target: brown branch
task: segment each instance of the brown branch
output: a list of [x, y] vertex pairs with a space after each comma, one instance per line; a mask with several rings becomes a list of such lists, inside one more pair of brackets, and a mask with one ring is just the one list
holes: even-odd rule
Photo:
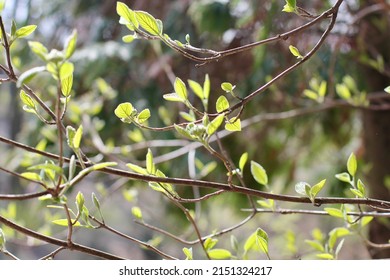
[[21, 233], [34, 238], [45, 242], [51, 244], [66, 248], [66, 249], [78, 251], [104, 259], [117, 260], [123, 260], [123, 258], [118, 256], [107, 253], [90, 247], [84, 246], [76, 243], [72, 243], [70, 247], [67, 241], [66, 241], [44, 235], [32, 230], [25, 227], [19, 225], [7, 219], [0, 215], [0, 223], [13, 229]]

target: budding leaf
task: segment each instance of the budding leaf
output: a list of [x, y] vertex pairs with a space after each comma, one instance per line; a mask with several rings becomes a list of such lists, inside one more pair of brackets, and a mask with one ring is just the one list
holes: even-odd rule
[[222, 95], [217, 99], [216, 105], [216, 109], [219, 114], [221, 112], [224, 111], [229, 108], [229, 103], [226, 97]]
[[357, 162], [356, 157], [353, 152], [352, 154], [351, 152], [351, 154], [348, 159], [347, 164], [347, 169], [348, 171], [351, 176], [355, 176], [357, 168]]
[[267, 185], [268, 183], [268, 177], [265, 169], [258, 163], [254, 161], [251, 161], [251, 173], [254, 178], [259, 184], [263, 185]]
[[290, 52], [298, 59], [302, 59], [303, 57], [300, 53], [298, 49], [294, 46], [290, 45], [289, 48]]
[[160, 27], [157, 21], [153, 16], [146, 12], [142, 11], [135, 11], [135, 15], [137, 20], [142, 28], [150, 34], [153, 35], [161, 35], [163, 30], [161, 25]]

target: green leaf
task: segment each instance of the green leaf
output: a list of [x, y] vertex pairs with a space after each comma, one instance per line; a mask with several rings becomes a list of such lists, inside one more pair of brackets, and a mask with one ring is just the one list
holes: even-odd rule
[[222, 123], [224, 119], [224, 114], [221, 114], [219, 115], [211, 121], [207, 127], [207, 134], [210, 136], [214, 134], [218, 129]]
[[23, 172], [25, 173], [21, 173], [20, 175], [25, 178], [29, 180], [38, 181], [42, 181], [42, 179], [40, 175], [36, 173], [32, 172]]
[[76, 132], [75, 132], [73, 140], [73, 147], [74, 149], [78, 149], [80, 148], [80, 144], [83, 132], [83, 127], [84, 126], [80, 125]]
[[177, 77], [175, 80], [174, 85], [174, 89], [177, 95], [183, 100], [187, 100], [187, 91], [186, 87], [184, 83], [181, 79]]
[[342, 99], [347, 100], [351, 99], [351, 93], [348, 87], [344, 84], [337, 84], [336, 87], [336, 91], [337, 93]]
[[364, 198], [364, 194], [360, 191], [356, 189], [352, 188], [350, 188], [350, 191], [355, 195], [360, 198]]
[[153, 155], [150, 149], [149, 148], [146, 156], [146, 169], [149, 174], [153, 174], [153, 176], [156, 172], [156, 168], [153, 161]]
[[355, 176], [357, 168], [357, 164], [356, 155], [355, 157], [354, 153], [351, 153], [348, 159], [347, 164], [347, 169], [350, 175], [353, 177]]
[[315, 240], [305, 240], [305, 244], [306, 243], [313, 248], [318, 251], [323, 252], [325, 251], [325, 248], [324, 247], [319, 241]]
[[290, 45], [289, 48], [290, 52], [298, 59], [302, 59], [303, 57], [300, 53], [298, 49], [294, 46]]
[[131, 43], [135, 39], [138, 37], [135, 35], [126, 35], [122, 37], [122, 41], [125, 43]]
[[281, 11], [288, 12], [296, 12], [297, 8], [296, 7], [296, 0], [286, 0], [286, 5], [285, 3], [283, 10]]
[[60, 77], [59, 75], [60, 80], [62, 80], [70, 76], [71, 75], [73, 75], [74, 69], [74, 64], [70, 62], [64, 62], [61, 66], [59, 72]]
[[366, 188], [363, 182], [359, 179], [357, 183], [357, 188], [363, 195], [364, 196], [365, 196]]
[[208, 251], [208, 254], [211, 259], [221, 260], [226, 259], [230, 259], [232, 256], [231, 252], [225, 249], [215, 249]]
[[348, 173], [344, 172], [343, 173], [337, 174], [335, 176], [337, 179], [343, 182], [350, 183], [351, 181], [350, 175]]
[[228, 93], [233, 91], [235, 87], [235, 85], [234, 87], [231, 83], [227, 82], [225, 82], [221, 84], [221, 86], [222, 90], [223, 90]]
[[322, 259], [333, 260], [334, 258], [335, 257], [331, 254], [327, 253], [321, 253], [323, 254], [318, 254], [316, 255], [317, 257]]
[[[68, 225], [68, 219], [59, 219], [52, 221], [54, 224], [61, 226], [63, 226], [67, 227]], [[72, 222], [73, 226], [81, 226], [81, 223], [79, 221], [75, 222], [75, 219], [71, 219], [71, 224]]]
[[239, 160], [239, 169], [242, 171], [243, 170], [246, 163], [248, 159], [248, 152], [246, 152], [242, 154]]
[[73, 82], [73, 75], [70, 75], [65, 78], [61, 80], [61, 90], [62, 94], [66, 97], [70, 96], [71, 90], [72, 90]]
[[46, 61], [46, 56], [48, 55], [48, 51], [46, 47], [41, 43], [36, 41], [29, 41], [28, 44], [33, 53], [34, 53], [43, 60]]
[[387, 86], [384, 90], [385, 92], [390, 93], [390, 86]]
[[267, 185], [268, 183], [268, 177], [265, 169], [258, 163], [254, 161], [251, 161], [251, 173], [253, 177], [259, 184], [263, 185]]
[[303, 92], [303, 94], [307, 97], [311, 99], [316, 100], [318, 99], [318, 97], [317, 93], [312, 90], [306, 89]]
[[174, 124], [174, 127], [177, 132], [181, 135], [187, 138], [192, 140], [193, 139], [191, 135], [188, 131], [188, 130], [185, 129], [178, 125]]
[[21, 29], [16, 30], [15, 35], [16, 38], [20, 38], [25, 37], [29, 35], [33, 32], [34, 32], [37, 27], [36, 25], [28, 25], [26, 26], [19, 28]]
[[218, 113], [222, 113], [220, 112], [227, 110], [229, 107], [230, 106], [228, 101], [226, 97], [222, 95], [223, 96], [220, 96], [217, 100], [216, 105], [216, 109]]
[[203, 95], [205, 99], [208, 99], [209, 98], [210, 90], [210, 81], [209, 76], [207, 73], [205, 76], [205, 79], [203, 87]]
[[325, 211], [331, 216], [339, 218], [344, 218], [343, 212], [339, 209], [335, 208], [324, 208]]
[[183, 253], [185, 254], [186, 258], [186, 260], [193, 260], [193, 257], [192, 248], [183, 248]]
[[118, 105], [116, 109], [114, 111], [115, 114], [118, 118], [123, 119], [129, 118], [131, 117], [134, 110], [134, 109], [131, 103], [127, 102], [126, 103], [122, 103]]
[[73, 149], [74, 147], [74, 139], [76, 132], [76, 131], [73, 127], [69, 126], [66, 127], [66, 132], [67, 136], [68, 146]]
[[321, 181], [315, 185], [311, 187], [310, 193], [314, 199], [321, 190], [325, 184], [326, 183], [326, 179], [325, 179]]
[[100, 211], [100, 203], [95, 193], [92, 193], [92, 200], [95, 207]]
[[142, 28], [150, 34], [153, 35], [162, 35], [163, 30], [162, 29], [157, 22], [157, 21], [153, 16], [148, 13], [144, 11], [135, 11], [135, 15], [137, 20]]
[[194, 115], [195, 114], [191, 113], [193, 111], [190, 111], [190, 113], [183, 112], [179, 112], [180, 116], [185, 120], [189, 122], [194, 122], [196, 120]]
[[72, 33], [66, 40], [64, 45], [64, 49], [65, 59], [69, 59], [73, 54], [76, 48], [77, 40], [77, 30], [74, 29]]
[[134, 164], [129, 163], [125, 165], [135, 172], [140, 174], [147, 175], [148, 175], [148, 173], [146, 169]]
[[133, 206], [131, 210], [132, 214], [136, 219], [141, 220], [143, 219], [142, 212], [140, 208], [136, 206]]
[[184, 102], [184, 100], [179, 96], [175, 93], [170, 93], [168, 94], [164, 94], [163, 97], [165, 100], [173, 102]]
[[87, 168], [88, 170], [88, 172], [93, 171], [99, 170], [102, 169], [109, 167], [115, 166], [119, 163], [115, 162], [101, 162], [103, 163], [98, 163], [93, 165], [93, 166]]
[[39, 67], [35, 67], [28, 70], [21, 74], [18, 79], [16, 84], [18, 88], [22, 86], [23, 84], [28, 82], [37, 74], [42, 72], [46, 70], [46, 68], [45, 66], [41, 66]]
[[[7, 0], [0, 0], [0, 13], [2, 13], [5, 7], [6, 1]], [[1, 39], [1, 34], [0, 37]], [[1, 232], [1, 228], [0, 230]]]
[[[139, 24], [136, 18], [135, 12], [128, 7], [125, 3], [121, 2], [117, 2], [116, 10], [119, 16], [126, 20], [126, 24], [131, 24], [132, 28], [133, 26], [138, 29], [139, 25]], [[133, 30], [135, 29], [130, 29]]]
[[241, 131], [241, 120], [238, 118], [235, 117], [231, 119], [225, 124], [225, 129], [229, 131]]
[[194, 93], [196, 95], [202, 100], [204, 99], [204, 95], [202, 86], [197, 82], [192, 80], [188, 80], [188, 82], [189, 86]]
[[260, 200], [256, 201], [258, 204], [264, 208], [270, 209], [274, 209], [275, 203], [273, 199], [268, 199], [266, 200]]
[[208, 251], [212, 249], [218, 242], [218, 239], [208, 238], [207, 238], [204, 243], [203, 245], [206, 250]]
[[262, 251], [268, 255], [268, 235], [263, 229], [259, 228], [258, 228], [256, 232], [256, 244], [260, 247]]
[[35, 109], [36, 109], [36, 106], [34, 100], [27, 94], [26, 94], [24, 90], [21, 90], [20, 93], [20, 98], [23, 104], [30, 108]]
[[85, 201], [83, 194], [79, 191], [77, 195], [76, 196], [76, 204], [80, 212], [82, 210], [84, 205]]
[[136, 118], [137, 122], [141, 124], [145, 122], [150, 118], [151, 114], [149, 109], [145, 109], [143, 110], [138, 114]]
[[61, 174], [63, 173], [63, 169], [59, 166], [52, 163], [47, 162], [43, 164], [39, 164], [35, 165], [29, 167], [28, 170], [50, 170], [55, 172], [56, 173]]
[[327, 87], [327, 83], [326, 81], [322, 81], [319, 87], [318, 94], [320, 97], [324, 97], [326, 94]]
[[329, 237], [328, 244], [330, 249], [333, 249], [335, 244], [336, 244], [338, 238], [345, 236], [350, 234], [350, 231], [348, 229], [344, 228], [335, 228], [329, 233]]

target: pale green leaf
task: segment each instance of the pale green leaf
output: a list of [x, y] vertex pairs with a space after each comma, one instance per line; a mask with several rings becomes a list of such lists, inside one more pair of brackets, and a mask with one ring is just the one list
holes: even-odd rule
[[300, 53], [298, 49], [294, 46], [290, 45], [289, 48], [290, 52], [298, 59], [304, 58], [303, 57]]
[[317, 257], [322, 259], [333, 260], [334, 258], [335, 257], [331, 254], [327, 253], [321, 253], [323, 254], [318, 254], [316, 255]]
[[357, 183], [357, 188], [363, 195], [364, 197], [366, 190], [365, 192], [366, 188], [363, 182], [359, 179]]
[[203, 87], [203, 95], [205, 99], [208, 99], [209, 98], [210, 90], [210, 81], [208, 73], [207, 75], [206, 73]]
[[128, 7], [125, 3], [121, 2], [117, 2], [116, 10], [119, 16], [121, 16], [125, 21], [126, 19], [126, 24], [130, 24], [136, 28], [140, 27], [139, 26], [139, 24], [136, 18], [135, 12]]
[[334, 228], [329, 234], [329, 238], [328, 242], [329, 248], [333, 249], [335, 244], [336, 244], [338, 238], [345, 236], [350, 234], [350, 231], [348, 229], [344, 228]]
[[140, 174], [147, 175], [148, 175], [148, 173], [146, 169], [134, 164], [130, 163], [129, 163], [125, 165], [135, 172]]
[[173, 102], [183, 102], [184, 100], [175, 93], [170, 93], [168, 94], [164, 94], [163, 97], [165, 100]]
[[343, 213], [340, 209], [334, 208], [324, 208], [325, 211], [331, 216], [339, 218], [343, 218], [344, 217]]
[[229, 107], [230, 106], [228, 101], [226, 97], [222, 95], [223, 96], [220, 96], [217, 100], [216, 105], [216, 109], [218, 113], [219, 113], [228, 109]]
[[136, 118], [138, 123], [140, 123], [141, 124], [145, 122], [150, 118], [151, 114], [149, 109], [145, 109], [143, 110], [138, 114]]
[[258, 163], [254, 161], [251, 161], [251, 173], [253, 177], [259, 184], [263, 185], [267, 185], [268, 183], [268, 177], [265, 169]]
[[122, 103], [118, 105], [114, 112], [117, 117], [121, 119], [125, 119], [131, 117], [134, 110], [134, 109], [131, 103], [127, 102], [126, 103]]
[[80, 148], [80, 144], [83, 132], [83, 127], [81, 124], [78, 129], [77, 129], [73, 139], [73, 147], [74, 149], [78, 149]]
[[70, 62], [66, 62], [61, 65], [59, 73], [60, 75], [60, 80], [62, 80], [70, 76], [71, 75], [73, 75], [74, 69], [74, 64]]
[[103, 163], [99, 163], [95, 164], [92, 166], [86, 169], [90, 169], [90, 171], [94, 171], [102, 169], [109, 167], [115, 166], [119, 163], [115, 162], [101, 162]]
[[259, 228], [256, 231], [256, 243], [262, 251], [268, 255], [268, 235], [263, 229]]
[[6, 245], [5, 247], [6, 241], [5, 235], [1, 228], [0, 227], [0, 252], [2, 252], [6, 250]]
[[70, 95], [72, 89], [73, 83], [73, 75], [70, 75], [65, 78], [61, 80], [61, 91], [64, 96], [67, 97]]
[[41, 43], [36, 41], [29, 41], [28, 43], [31, 50], [39, 57], [43, 60], [46, 61], [46, 56], [48, 55], [48, 51], [46, 47]]
[[186, 260], [193, 260], [193, 257], [192, 248], [183, 248], [183, 253], [185, 254], [186, 258]]
[[26, 94], [24, 90], [21, 90], [20, 93], [20, 98], [23, 104], [30, 108], [35, 109], [36, 107], [34, 100], [27, 94]]
[[76, 131], [73, 127], [69, 126], [67, 126], [66, 129], [67, 140], [69, 147], [73, 149], [74, 147], [74, 139], [76, 132]]
[[318, 94], [320, 97], [324, 97], [326, 94], [327, 87], [327, 83], [326, 81], [322, 81], [319, 87]]
[[225, 124], [225, 129], [229, 131], [241, 131], [241, 120], [239, 118], [235, 118], [235, 117], [231, 119]]
[[371, 216], [364, 216], [366, 217], [362, 217], [361, 221], [359, 222], [361, 222], [361, 226], [363, 227], [370, 223], [373, 219], [375, 217]]
[[156, 173], [156, 169], [153, 161], [153, 155], [150, 149], [149, 148], [146, 156], [146, 169], [149, 174], [154, 174]]
[[309, 98], [313, 100], [317, 100], [318, 98], [318, 97], [317, 93], [312, 90], [308, 89], [305, 89], [303, 92], [304, 95]]
[[[61, 226], [63, 226], [67, 227], [68, 225], [68, 219], [59, 219], [52, 221], [54, 224]], [[75, 219], [71, 219], [71, 222], [73, 226], [81, 226], [81, 223], [79, 221], [75, 222]]]
[[76, 204], [79, 210], [80, 212], [83, 207], [85, 202], [85, 199], [82, 193], [81, 194], [80, 190], [76, 196]]
[[65, 58], [68, 59], [72, 56], [76, 48], [77, 40], [77, 30], [74, 29], [71, 35], [69, 36], [68, 37], [65, 42], [64, 47]]
[[350, 183], [351, 181], [350, 175], [348, 173], [344, 172], [343, 173], [337, 174], [335, 176], [337, 179], [343, 182], [345, 182]]
[[32, 172], [23, 172], [25, 173], [21, 173], [20, 175], [25, 178], [29, 180], [36, 181], [41, 181], [42, 179], [40, 175], [36, 173]]
[[364, 194], [360, 191], [356, 189], [352, 188], [350, 188], [350, 191], [355, 195], [360, 198], [364, 198]]
[[122, 41], [125, 43], [130, 43], [135, 40], [137, 36], [135, 35], [126, 35], [122, 37]]
[[387, 86], [384, 90], [385, 92], [390, 93], [390, 86]]
[[22, 27], [15, 31], [15, 37], [20, 38], [25, 37], [29, 35], [33, 32], [34, 32], [37, 27], [36, 25], [29, 25]]
[[223, 89], [226, 92], [232, 92], [234, 90], [235, 86], [234, 87], [231, 83], [227, 82], [225, 82], [221, 84], [222, 91]]
[[184, 83], [181, 79], [177, 77], [175, 80], [174, 84], [174, 88], [177, 95], [183, 100], [187, 100], [187, 91], [186, 87]]
[[222, 123], [224, 119], [224, 114], [221, 114], [219, 115], [211, 121], [207, 127], [207, 134], [210, 136], [214, 134], [218, 129]]
[[159, 28], [161, 28], [154, 17], [148, 13], [144, 11], [135, 11], [135, 13], [136, 19], [141, 27], [150, 34], [153, 35], [161, 35], [163, 30]]
[[303, 196], [307, 196], [308, 195], [306, 191], [309, 186], [310, 189], [310, 185], [308, 183], [304, 182], [298, 182], [295, 186], [295, 191], [299, 194]]
[[325, 251], [325, 248], [324, 247], [319, 241], [315, 240], [305, 240], [305, 244], [306, 243], [313, 248], [318, 251], [323, 252]]
[[326, 179], [325, 179], [321, 181], [315, 185], [311, 187], [311, 188], [310, 192], [313, 198], [317, 196], [317, 195], [322, 189], [326, 182]]
[[348, 159], [347, 164], [347, 169], [350, 175], [353, 177], [355, 176], [357, 168], [357, 164], [356, 155], [355, 157], [354, 153], [351, 153]]
[[202, 86], [197, 82], [192, 80], [188, 80], [188, 82], [189, 86], [196, 96], [197, 95], [200, 99], [204, 99], [204, 95]]
[[142, 212], [140, 208], [136, 206], [132, 207], [131, 211], [133, 216], [137, 219], [140, 220], [142, 220], [143, 216], [142, 217]]
[[175, 130], [181, 135], [189, 139], [192, 139], [192, 137], [190, 133], [185, 129], [180, 126], [179, 126], [175, 124], [174, 123]]
[[248, 152], [246, 152], [242, 154], [239, 160], [239, 169], [242, 171], [243, 170], [246, 163], [248, 159]]
[[207, 238], [204, 242], [203, 247], [204, 245], [204, 248], [208, 251], [212, 249], [218, 242], [218, 239], [212, 238]]
[[347, 100], [351, 99], [351, 93], [348, 87], [344, 84], [337, 84], [336, 87], [336, 91], [337, 93], [342, 99]]
[[225, 249], [213, 249], [209, 251], [208, 250], [208, 254], [211, 259], [222, 260], [226, 259], [230, 259], [232, 256], [231, 252]]

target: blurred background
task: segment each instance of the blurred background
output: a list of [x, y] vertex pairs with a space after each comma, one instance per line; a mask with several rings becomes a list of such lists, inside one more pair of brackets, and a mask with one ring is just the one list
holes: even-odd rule
[[[65, 123], [76, 127], [82, 122], [84, 126], [83, 149], [94, 161], [115, 160], [143, 165], [148, 147], [152, 150], [159, 168], [169, 177], [192, 178], [221, 182], [227, 181], [225, 167], [203, 149], [189, 151], [187, 140], [180, 140], [173, 131], [161, 132], [141, 131], [134, 126], [122, 123], [112, 112], [120, 102], [130, 102], [138, 109], [149, 108], [152, 114], [149, 124], [156, 128], [182, 121], [178, 104], [165, 101], [162, 95], [173, 91], [172, 78], [191, 79], [202, 84], [207, 72], [211, 81], [211, 105], [223, 92], [220, 86], [223, 81], [236, 85], [236, 95], [245, 97], [296, 61], [287, 48], [294, 44], [304, 55], [312, 48], [326, 28], [325, 22], [286, 40], [252, 49], [200, 67], [158, 42], [138, 40], [126, 45], [121, 38], [129, 32], [119, 21], [116, 11], [116, 1], [108, 0], [60, 1], [16, 0], [7, 2], [2, 16], [8, 31], [14, 18], [18, 27], [35, 23], [39, 28], [26, 39], [41, 42], [49, 49], [62, 49], [66, 38], [76, 29], [78, 33], [77, 49], [71, 60], [75, 64], [74, 97], [70, 104]], [[257, 122], [221, 140], [233, 163], [237, 163], [242, 153], [249, 152], [249, 159], [261, 163], [270, 178], [269, 188], [275, 193], [294, 194], [294, 185], [301, 180], [313, 184], [327, 178], [327, 185], [321, 196], [350, 196], [347, 185], [335, 179], [333, 175], [346, 171], [345, 162], [352, 151], [357, 155], [360, 176], [368, 187], [370, 197], [390, 200], [390, 102], [383, 89], [390, 85], [390, 1], [373, 0], [369, 1], [345, 0], [341, 7], [339, 18], [334, 30], [317, 54], [301, 67], [278, 82], [247, 105], [241, 119], [319, 106], [319, 102], [305, 96], [304, 90], [313, 89], [323, 81], [328, 84], [324, 103], [342, 99], [335, 90], [338, 84], [349, 86], [352, 97], [343, 105], [295, 117]], [[124, 1], [132, 10], [143, 10], [164, 21], [164, 30], [170, 37], [184, 42], [186, 34], [190, 35], [191, 45], [216, 50], [226, 50], [289, 31], [309, 21], [290, 13], [281, 13], [285, 1], [219, 0], [161, 0], [157, 1]], [[183, 258], [182, 247], [191, 247], [135, 223], [130, 211], [135, 205], [142, 209], [145, 222], [188, 240], [195, 240], [192, 228], [181, 211], [143, 183], [96, 173], [88, 177], [68, 198], [71, 206], [77, 191], [81, 190], [88, 199], [93, 191], [101, 200], [103, 213], [107, 223], [122, 232], [153, 244], [172, 255]], [[314, 258], [312, 250], [303, 240], [311, 238], [312, 231], [318, 228], [326, 234], [332, 229], [343, 224], [341, 219], [294, 215], [258, 214], [253, 220], [237, 230], [219, 237], [218, 247], [231, 249], [230, 239], [233, 234], [241, 245], [257, 227], [262, 227], [270, 236], [270, 255], [275, 259], [297, 259]], [[17, 88], [9, 83], [0, 86], [0, 135], [56, 153], [56, 129], [42, 124], [34, 115], [23, 112]], [[200, 230], [205, 234], [232, 226], [244, 219], [249, 214], [240, 210], [251, 206], [245, 196], [224, 194], [197, 205], [185, 205], [195, 211]], [[62, 212], [46, 208], [46, 201], [0, 202], [0, 213], [24, 226], [62, 239], [66, 238], [66, 229], [50, 224], [51, 220], [64, 217]], [[108, 232], [80, 228], [76, 230], [74, 241], [133, 259], [152, 259], [160, 257]], [[22, 259], [37, 259], [55, 248], [1, 226], [7, 237], [7, 249]], [[19, 172], [46, 159], [0, 143], [1, 166]], [[18, 74], [44, 64], [30, 50], [26, 40], [18, 40], [12, 48], [13, 62]], [[357, 236], [349, 236], [339, 256], [343, 259], [361, 259], [390, 256], [388, 251], [368, 250]], [[30, 81], [30, 85], [50, 106], [57, 89], [49, 75], [42, 74]], [[0, 173], [0, 193], [22, 193], [40, 189], [5, 173]], [[389, 220], [375, 220], [370, 225], [369, 235], [372, 241], [379, 243], [387, 242], [390, 237]], [[298, 1], [298, 5], [313, 14], [319, 14], [329, 8], [334, 1]], [[63, 259], [87, 259], [92, 257], [64, 250], [57, 257]], [[182, 197], [193, 197], [200, 190], [178, 186], [177, 190]], [[248, 165], [243, 174], [247, 186], [260, 188], [252, 179]], [[308, 206], [281, 203], [280, 207], [318, 209]], [[199, 246], [194, 245], [194, 258], [205, 258]], [[194, 157], [198, 160], [195, 167], [189, 164]], [[265, 258], [260, 253], [249, 258]], [[181, 147], [186, 153], [177, 153]]]

